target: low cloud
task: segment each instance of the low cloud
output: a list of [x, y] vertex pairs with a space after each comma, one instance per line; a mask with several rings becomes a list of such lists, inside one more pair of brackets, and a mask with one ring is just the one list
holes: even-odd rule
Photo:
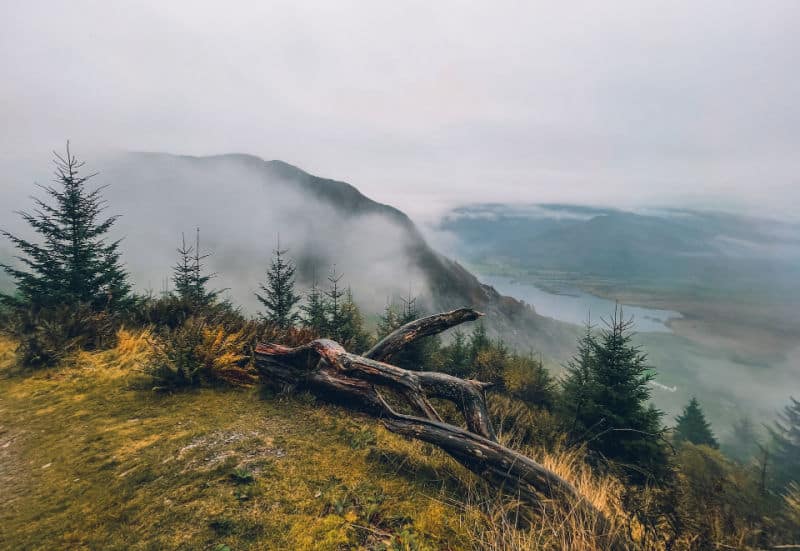
[[[315, 276], [321, 286], [327, 286], [326, 278], [333, 265], [342, 277], [341, 285], [352, 285], [357, 300], [369, 312], [381, 311], [387, 300], [411, 292], [417, 295], [427, 295], [426, 278], [408, 258], [409, 234], [405, 228], [378, 214], [356, 215], [339, 210], [323, 200], [299, 189], [297, 183], [271, 175], [261, 163], [234, 157], [221, 157], [213, 160], [146, 154], [115, 155], [89, 164], [86, 168], [101, 173], [89, 183], [109, 186], [104, 195], [109, 201], [108, 213], [121, 215], [112, 233], [123, 238], [124, 259], [139, 290], [161, 291], [169, 280], [182, 232], [191, 244], [195, 238], [195, 228], [200, 227], [201, 249], [213, 253], [206, 261], [208, 271], [217, 274], [212, 283], [216, 288], [227, 288], [228, 297], [251, 313], [257, 312], [258, 304], [253, 294], [264, 279], [270, 259], [280, 234], [280, 244], [298, 264], [298, 287], [309, 288]], [[23, 211], [32, 206], [19, 188], [3, 204]], [[20, 218], [3, 214], [3, 227], [29, 235]], [[29, 184], [28, 192], [37, 189]], [[32, 175], [39, 171], [31, 166]]]

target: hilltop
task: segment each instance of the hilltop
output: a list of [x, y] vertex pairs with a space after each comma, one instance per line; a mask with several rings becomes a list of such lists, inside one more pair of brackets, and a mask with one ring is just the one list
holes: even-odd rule
[[[434, 447], [392, 435], [375, 420], [329, 404], [317, 403], [311, 395], [273, 395], [256, 389], [204, 388], [172, 395], [152, 392], [140, 371], [151, 349], [148, 332], [122, 332], [117, 347], [104, 352], [76, 354], [57, 368], [21, 375], [14, 362], [13, 341], [0, 340], [0, 492], [5, 497], [0, 513], [0, 544], [29, 549], [324, 549], [481, 549], [505, 542], [523, 547], [526, 541], [558, 546], [560, 541], [580, 541], [587, 533], [559, 533], [561, 520], [551, 518], [535, 531], [524, 533], [492, 523], [492, 514], [504, 506], [487, 495], [467, 471]], [[547, 465], [573, 480], [602, 507], [612, 507], [614, 481], [595, 481], [575, 455], [542, 456]]]

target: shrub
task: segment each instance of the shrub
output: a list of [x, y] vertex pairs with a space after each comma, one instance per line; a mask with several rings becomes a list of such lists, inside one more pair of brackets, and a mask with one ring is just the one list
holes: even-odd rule
[[245, 386], [257, 380], [248, 359], [250, 340], [244, 328], [229, 333], [223, 325], [213, 325], [203, 318], [191, 317], [174, 330], [166, 330], [154, 342], [154, 353], [147, 371], [153, 376], [156, 390], [168, 390], [205, 384], [223, 383], [238, 386]]
[[20, 307], [8, 311], [4, 323], [5, 331], [18, 342], [16, 352], [19, 363], [25, 367], [37, 368], [55, 365], [68, 355], [79, 350], [97, 350], [113, 346], [116, 341], [117, 321], [114, 315], [104, 311], [95, 311], [87, 304], [80, 304], [76, 306], [66, 305], [42, 309], [31, 307]]
[[541, 361], [531, 356], [522, 356], [513, 354], [507, 359], [503, 375], [504, 387], [511, 395], [532, 405], [548, 408], [554, 407], [556, 393], [554, 380]]
[[490, 416], [500, 439], [506, 444], [516, 447], [533, 444], [547, 448], [554, 448], [563, 437], [563, 431], [557, 418], [547, 410], [533, 408], [524, 402], [504, 394], [491, 393], [488, 398], [488, 407]]
[[508, 358], [508, 354], [504, 347], [497, 346], [490, 346], [479, 351], [474, 362], [474, 377], [482, 381], [502, 384], [505, 365]]
[[[651, 510], [649, 522], [654, 531], [658, 531], [669, 547], [681, 549], [704, 549], [724, 547], [736, 548], [765, 547], [775, 535], [775, 526], [770, 517], [779, 510], [781, 504], [775, 497], [761, 492], [757, 471], [731, 462], [717, 450], [705, 445], [683, 443], [675, 458], [674, 479], [670, 485], [658, 491], [661, 495], [657, 496], [658, 508], [661, 512]], [[628, 505], [630, 510], [640, 510], [633, 499]]]
[[143, 297], [127, 312], [125, 321], [136, 326], [143, 326], [150, 325], [160, 328], [176, 329], [191, 317], [201, 317], [215, 324], [222, 325], [228, 329], [239, 329], [248, 322], [242, 313], [229, 302], [223, 301], [199, 306], [193, 302], [173, 294], [167, 294], [159, 297], [149, 296]]

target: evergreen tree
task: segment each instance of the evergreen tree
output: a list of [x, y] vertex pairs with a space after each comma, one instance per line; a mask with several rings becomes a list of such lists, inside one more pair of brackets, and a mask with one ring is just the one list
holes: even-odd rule
[[412, 296], [410, 290], [406, 297], [400, 297], [403, 304], [399, 322], [399, 326], [401, 326], [416, 320], [420, 317], [420, 311], [417, 305], [417, 297]]
[[673, 438], [675, 445], [687, 442], [698, 445], [705, 445], [715, 448], [719, 447], [718, 443], [704, 414], [696, 398], [692, 397], [690, 401], [684, 409], [682, 414], [677, 417], [677, 424], [674, 433]]
[[22, 253], [17, 257], [27, 269], [19, 269], [6, 264], [1, 266], [16, 282], [17, 296], [0, 295], [4, 304], [37, 309], [65, 306], [73, 308], [80, 304], [97, 311], [104, 310], [117, 311], [132, 303], [131, 289], [120, 259], [119, 240], [108, 242], [107, 235], [118, 217], [101, 218], [106, 205], [101, 194], [106, 185], [88, 191], [85, 183], [95, 175], [81, 176], [80, 169], [85, 165], [71, 154], [68, 142], [65, 157], [55, 153], [55, 186], [41, 186], [53, 203], [34, 198], [36, 209], [34, 213], [20, 212], [22, 217], [42, 239], [42, 243], [34, 243], [5, 231], [1, 231]]
[[565, 383], [563, 401], [580, 404], [573, 411], [573, 418], [564, 420], [570, 427], [573, 438], [585, 441], [588, 447], [601, 457], [626, 470], [632, 482], [641, 482], [654, 478], [659, 481], [666, 472], [666, 453], [661, 441], [661, 413], [648, 403], [650, 392], [649, 382], [654, 376], [647, 365], [645, 354], [631, 342], [632, 321], [624, 321], [621, 309], [617, 308], [607, 326], [598, 336], [591, 335], [582, 339], [584, 347], [573, 360], [574, 366]]
[[174, 292], [180, 299], [188, 303], [193, 302], [194, 294], [194, 284], [195, 274], [193, 256], [193, 247], [187, 246], [184, 233], [182, 239], [181, 246], [177, 248], [178, 257], [178, 261], [173, 268], [173, 275], [172, 280], [174, 284]]
[[731, 436], [722, 444], [722, 449], [725, 454], [737, 461], [741, 463], [749, 463], [758, 453], [761, 445], [759, 436], [750, 417], [744, 416], [733, 424], [733, 430]]
[[326, 299], [327, 313], [327, 333], [329, 337], [337, 341], [341, 341], [342, 328], [345, 320], [344, 316], [343, 307], [345, 300], [345, 291], [340, 288], [339, 283], [343, 276], [341, 274], [337, 275], [336, 269], [334, 264], [328, 276], [329, 287], [324, 294]]
[[778, 416], [778, 419], [770, 429], [773, 450], [771, 456], [773, 467], [774, 478], [781, 488], [791, 482], [800, 483], [800, 401], [790, 397], [790, 402]]
[[[392, 357], [392, 363], [402, 368], [415, 370], [428, 369], [439, 360], [433, 357], [438, 354], [441, 342], [437, 334], [422, 338], [410, 343]], [[422, 313], [417, 305], [417, 298], [410, 293], [406, 296], [401, 298], [402, 306], [398, 307], [394, 302], [388, 304], [379, 319], [378, 326], [378, 337], [382, 338], [400, 327], [421, 317]]]
[[593, 381], [592, 376], [594, 369], [594, 360], [593, 351], [597, 343], [594, 337], [592, 324], [586, 322], [584, 335], [578, 341], [576, 354], [565, 364], [566, 374], [561, 383], [562, 389], [560, 400], [560, 410], [570, 432], [574, 434], [578, 426], [579, 420], [583, 418], [584, 408], [593, 393]]
[[393, 301], [387, 303], [382, 314], [379, 315], [377, 326], [377, 337], [382, 338], [388, 335], [402, 325], [400, 312], [395, 303]]
[[205, 273], [203, 261], [211, 254], [200, 254], [200, 231], [197, 227], [195, 246], [187, 246], [184, 235], [182, 233], [182, 244], [177, 250], [179, 258], [173, 269], [173, 281], [175, 285], [175, 293], [179, 299], [195, 308], [203, 308], [213, 304], [222, 290], [208, 290], [209, 281], [217, 275]]
[[453, 331], [452, 340], [445, 348], [444, 352], [446, 357], [444, 369], [449, 373], [462, 378], [468, 376], [471, 368], [470, 353], [467, 341], [467, 337], [463, 331], [457, 329]]
[[196, 228], [196, 240], [194, 250], [194, 286], [195, 300], [197, 304], [205, 306], [211, 305], [216, 302], [217, 298], [225, 289], [215, 290], [209, 289], [209, 283], [212, 278], [216, 277], [216, 273], [206, 273], [204, 267], [203, 260], [211, 256], [211, 254], [201, 254], [200, 239], [200, 229]]
[[304, 327], [314, 330], [320, 336], [328, 336], [328, 321], [327, 316], [329, 308], [327, 302], [325, 294], [320, 289], [315, 278], [310, 290], [307, 294], [305, 304], [299, 307], [302, 313], [301, 322]]
[[284, 330], [292, 326], [299, 320], [299, 314], [294, 310], [295, 306], [300, 300], [300, 296], [294, 293], [294, 281], [295, 267], [291, 260], [287, 260], [283, 257], [289, 250], [281, 250], [279, 245], [274, 251], [270, 267], [266, 276], [266, 285], [261, 284], [260, 288], [264, 294], [256, 293], [256, 297], [266, 309], [263, 317]]
[[487, 339], [485, 345], [475, 347], [477, 354], [472, 365], [472, 377], [485, 382], [490, 382], [504, 388], [504, 376], [510, 357], [509, 351], [502, 339], [493, 340]]
[[548, 409], [552, 409], [556, 396], [556, 387], [554, 379], [544, 364], [540, 354], [537, 358], [532, 352], [526, 356], [515, 353], [511, 354], [504, 367], [503, 382], [506, 391], [529, 404]]
[[480, 351], [489, 347], [491, 343], [490, 339], [488, 337], [486, 328], [483, 320], [480, 320], [474, 327], [469, 339], [469, 344], [470, 358], [471, 362], [475, 362]]
[[364, 328], [364, 320], [360, 310], [356, 304], [353, 297], [352, 290], [348, 287], [345, 293], [344, 300], [341, 307], [342, 319], [341, 327], [339, 329], [339, 338], [341, 343], [347, 350], [359, 353], [366, 351], [370, 345], [370, 339], [368, 334]]

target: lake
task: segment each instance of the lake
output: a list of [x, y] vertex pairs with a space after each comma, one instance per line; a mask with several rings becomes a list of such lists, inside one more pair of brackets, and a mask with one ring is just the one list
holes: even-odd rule
[[[573, 324], [582, 325], [586, 322], [590, 311], [592, 324], [598, 325], [601, 317], [607, 319], [614, 313], [615, 301], [595, 296], [576, 289], [568, 289], [563, 293], [556, 294], [545, 291], [533, 284], [521, 282], [514, 278], [499, 276], [480, 276], [481, 281], [492, 286], [502, 294], [514, 297], [533, 306], [540, 315]], [[683, 317], [679, 312], [621, 304], [626, 319], [633, 317], [635, 324], [634, 329], [638, 332], [672, 332], [666, 324], [668, 320]]]

